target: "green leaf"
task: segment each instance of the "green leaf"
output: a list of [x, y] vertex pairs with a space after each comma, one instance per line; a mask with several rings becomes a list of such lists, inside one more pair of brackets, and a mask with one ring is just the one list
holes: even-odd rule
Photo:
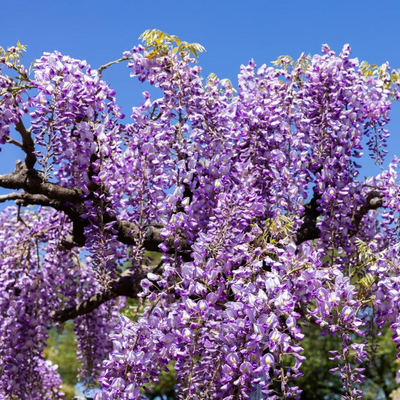
[[159, 55], [164, 55], [170, 51], [171, 51], [175, 54], [179, 53], [182, 56], [185, 51], [188, 51], [192, 54], [198, 59], [198, 53], [205, 51], [205, 48], [199, 44], [195, 43], [188, 44], [188, 42], [182, 41], [175, 35], [171, 35], [156, 29], [151, 30], [147, 30], [140, 35], [138, 39], [142, 39], [145, 44], [147, 50], [153, 50], [146, 56], [149, 58], [153, 58]]
[[370, 289], [375, 282], [375, 278], [372, 274], [368, 273], [361, 279], [360, 279], [358, 283], [359, 283], [363, 286], [368, 289]]

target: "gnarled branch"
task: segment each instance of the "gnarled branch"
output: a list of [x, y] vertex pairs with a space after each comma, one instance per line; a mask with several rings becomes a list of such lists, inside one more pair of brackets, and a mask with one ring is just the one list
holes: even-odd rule
[[[296, 244], [299, 245], [305, 241], [317, 239], [320, 237], [320, 231], [317, 225], [317, 220], [321, 213], [318, 209], [318, 205], [317, 201], [322, 197], [315, 192], [314, 191], [314, 196], [305, 206], [305, 210], [303, 216], [303, 222], [296, 234]], [[375, 190], [373, 190], [367, 195], [365, 204], [360, 207], [354, 214], [352, 217], [352, 222], [355, 228], [355, 229], [351, 231], [351, 236], [354, 236], [358, 231], [362, 218], [371, 210], [375, 210], [383, 206], [383, 194]]]
[[101, 292], [95, 294], [75, 306], [67, 308], [52, 314], [53, 321], [62, 323], [66, 321], [91, 312], [102, 304], [110, 300], [121, 296], [125, 296], [131, 298], [137, 298], [138, 293], [141, 291], [140, 282], [143, 277], [137, 275], [136, 271], [127, 270], [122, 273], [120, 277], [111, 281], [108, 288]]
[[[75, 246], [81, 246], [85, 245], [84, 229], [89, 223], [87, 219], [82, 218], [77, 206], [84, 201], [81, 190], [66, 188], [46, 181], [40, 177], [38, 172], [32, 169], [28, 170], [20, 161], [16, 163], [16, 168], [13, 173], [0, 176], [0, 186], [5, 188], [14, 189], [23, 189], [23, 193], [10, 193], [7, 195], [0, 196], [0, 202], [11, 200], [16, 200], [18, 204], [24, 205], [33, 204], [45, 206], [49, 206], [68, 215], [73, 223], [73, 228], [72, 237], [65, 241], [65, 246], [69, 248]], [[156, 225], [149, 225], [146, 229], [143, 246], [147, 251], [159, 251], [159, 245], [166, 241], [167, 245], [173, 250], [178, 247], [183, 256], [187, 258], [190, 247], [185, 238], [179, 238], [177, 244], [174, 237], [165, 239], [161, 234], [162, 226]], [[107, 212], [103, 214], [103, 221], [106, 223], [114, 222], [113, 228], [118, 231], [117, 239], [122, 243], [129, 245], [136, 245], [138, 239], [135, 224], [128, 221], [120, 221], [114, 216]]]
[[22, 189], [31, 194], [41, 194], [46, 196], [47, 198], [71, 203], [82, 203], [82, 191], [79, 189], [75, 189], [65, 188], [61, 186], [44, 180], [35, 169], [27, 169], [27, 166], [23, 165], [21, 161], [17, 161], [15, 170], [13, 173], [9, 174], [0, 175], [0, 186], [9, 189]]

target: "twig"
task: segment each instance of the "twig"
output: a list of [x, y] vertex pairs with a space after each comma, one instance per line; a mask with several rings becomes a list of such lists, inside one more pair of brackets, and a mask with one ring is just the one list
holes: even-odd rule
[[119, 59], [108, 63], [103, 65], [98, 68], [99, 78], [103, 77], [102, 76], [102, 71], [111, 66], [119, 63], [125, 61], [129, 60], [131, 58], [125, 57], [123, 57]]
[[23, 149], [23, 144], [20, 142], [8, 136], [6, 136], [5, 139], [7, 142], [13, 144], [22, 149]]

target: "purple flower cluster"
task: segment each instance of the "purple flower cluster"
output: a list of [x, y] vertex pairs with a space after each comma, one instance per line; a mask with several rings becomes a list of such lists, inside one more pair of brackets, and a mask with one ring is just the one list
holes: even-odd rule
[[27, 90], [23, 89], [13, 93], [13, 89], [15, 85], [15, 81], [10, 77], [4, 74], [0, 64], [0, 137], [0, 146], [5, 144], [10, 133], [10, 127], [18, 122], [21, 117], [28, 112], [27, 102], [22, 99]]
[[112, 311], [117, 309], [113, 303], [102, 305], [91, 314], [80, 316], [75, 319], [75, 331], [77, 343], [77, 358], [80, 362], [79, 373], [78, 379], [85, 384], [85, 387], [97, 386], [97, 379], [100, 373], [103, 360], [106, 358], [112, 349], [112, 344], [108, 336], [112, 331], [115, 324], [112, 318]]
[[[59, 236], [65, 234], [65, 219], [50, 211], [42, 210], [37, 214], [30, 212], [24, 213], [17, 221], [17, 210], [9, 208], [1, 213], [0, 218], [1, 229], [0, 238], [0, 285], [2, 295], [0, 299], [0, 367], [1, 371], [0, 394], [6, 398], [17, 396], [22, 399], [41, 398], [59, 398], [60, 380], [54, 367], [44, 361], [42, 355], [51, 321], [50, 315], [60, 304], [61, 299], [57, 295], [57, 288], [61, 289], [68, 274], [68, 268], [71, 264], [66, 255], [58, 251]], [[69, 296], [68, 289], [65, 294]]]
[[[43, 208], [36, 212], [32, 211], [23, 213], [18, 218], [16, 209], [9, 208], [0, 215], [0, 282], [2, 295], [0, 299], [0, 367], [1, 371], [0, 396], [17, 396], [22, 399], [61, 398], [60, 381], [55, 367], [43, 359], [43, 351], [49, 330], [53, 322], [51, 315], [63, 306], [71, 306], [80, 300], [80, 296], [94, 293], [96, 285], [92, 270], [85, 267], [79, 260], [79, 254], [60, 251], [61, 242], [71, 227], [65, 216]], [[113, 326], [110, 313], [121, 308], [110, 303], [101, 307], [86, 318], [82, 317], [76, 320], [76, 325], [79, 354], [82, 361], [81, 378], [92, 383], [102, 361], [111, 348], [107, 337]], [[98, 334], [103, 331], [103, 336]]]
[[[379, 176], [362, 181], [358, 176], [364, 141], [378, 163], [383, 157], [392, 92], [382, 80], [363, 75], [347, 44], [338, 56], [325, 44], [321, 53], [310, 60], [303, 56], [296, 62], [284, 59], [278, 67], [256, 66], [254, 60], [240, 69], [237, 95], [231, 83], [212, 75], [202, 82], [201, 69], [187, 51], [152, 51], [139, 46], [123, 54], [132, 75], [161, 89], [162, 97], [155, 100], [145, 91], [143, 104], [132, 109], [132, 122], [124, 125], [114, 92], [86, 62], [49, 52], [35, 63], [34, 96], [21, 99], [26, 90], [6, 91], [15, 84], [9, 77], [0, 74], [0, 140], [29, 108], [41, 177], [65, 188], [80, 189], [82, 202], [62, 204], [69, 214], [44, 208], [19, 214], [14, 208], [0, 214], [0, 371], [0, 395], [27, 398], [26, 390], [57, 398], [59, 382], [54, 369], [43, 360], [42, 353], [53, 312], [76, 305], [99, 292], [110, 293], [123, 268], [129, 268], [142, 278], [139, 299], [145, 310], [135, 323], [117, 312], [122, 304], [111, 301], [75, 319], [81, 378], [94, 385], [99, 374], [102, 391], [94, 396], [99, 400], [143, 398], [141, 390], [157, 379], [161, 371], [174, 362], [180, 399], [247, 399], [257, 386], [265, 399], [298, 398], [302, 390], [292, 382], [302, 374], [301, 366], [307, 356], [301, 346], [304, 324], [310, 324], [323, 333], [342, 337], [342, 349], [331, 350], [348, 399], [360, 399], [363, 376], [359, 364], [366, 360], [371, 316], [379, 327], [391, 323], [395, 343], [400, 342], [400, 307], [398, 227], [400, 204], [397, 159]], [[160, 229], [162, 266], [151, 272], [146, 265], [146, 246], [151, 226]], [[67, 215], [79, 216], [85, 238], [83, 251], [62, 247], [62, 241], [72, 229]], [[120, 236], [135, 238], [134, 244], [125, 245]], [[121, 225], [130, 227], [122, 236]]]
[[[91, 163], [91, 158], [100, 147], [102, 152], [110, 152], [113, 145], [113, 140], [118, 141], [118, 128], [116, 122], [117, 118], [124, 118], [115, 102], [115, 92], [107, 86], [105, 82], [101, 80], [97, 71], [90, 68], [85, 61], [76, 60], [56, 53], [45, 53], [35, 64], [35, 74], [32, 83], [37, 89], [37, 95], [33, 97], [29, 103], [33, 110], [30, 114], [32, 118], [32, 125], [36, 144], [42, 148], [37, 154], [46, 176], [51, 176], [53, 168], [57, 164], [56, 176], [57, 180], [61, 185], [71, 187], [90, 185], [91, 181], [88, 175], [88, 168]], [[104, 145], [104, 130], [112, 131], [107, 140]]]

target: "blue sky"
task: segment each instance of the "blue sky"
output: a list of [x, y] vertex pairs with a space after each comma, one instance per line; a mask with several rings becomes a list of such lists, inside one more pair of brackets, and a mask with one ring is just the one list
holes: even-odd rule
[[[202, 44], [208, 51], [199, 56], [204, 78], [213, 71], [221, 78], [229, 78], [235, 86], [240, 65], [246, 64], [252, 57], [258, 65], [272, 62], [280, 55], [291, 55], [294, 59], [302, 53], [311, 54], [319, 53], [323, 43], [327, 43], [338, 53], [345, 43], [350, 43], [355, 58], [378, 64], [388, 61], [392, 67], [400, 68], [400, 45], [399, 39], [400, 1], [316, 0], [293, 1], [251, 0], [246, 1], [206, 0], [196, 2], [179, 0], [171, 1], [155, 0], [151, 1], [57, 0], [30, 1], [22, 0], [18, 2], [1, 1], [0, 45], [4, 47], [13, 45], [18, 41], [29, 46], [23, 60], [28, 66], [45, 51], [57, 50], [66, 55], [86, 60], [95, 68], [109, 61], [119, 58], [124, 50], [128, 50], [139, 43], [138, 36], [147, 29], [156, 28], [177, 36], [181, 39]], [[117, 98], [125, 113], [129, 116], [131, 107], [139, 105], [142, 100], [141, 92], [148, 89], [132, 79], [126, 66], [120, 65], [105, 72], [103, 77], [117, 92]], [[389, 144], [390, 158], [396, 153], [400, 156], [400, 104], [394, 104], [389, 127], [392, 134]], [[0, 173], [12, 172], [17, 153], [3, 151], [0, 155]], [[362, 175], [378, 172], [369, 161]]]

